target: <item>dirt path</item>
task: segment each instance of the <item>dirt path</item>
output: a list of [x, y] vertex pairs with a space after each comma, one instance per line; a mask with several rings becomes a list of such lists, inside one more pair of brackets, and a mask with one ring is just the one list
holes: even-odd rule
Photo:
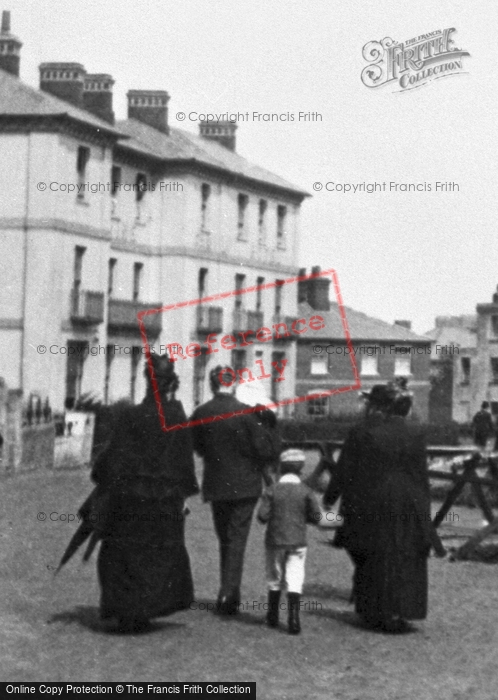
[[[87, 475], [81, 472], [25, 476], [0, 483], [2, 505], [0, 679], [12, 681], [258, 681], [258, 698], [358, 700], [489, 699], [498, 699], [498, 568], [484, 564], [430, 560], [430, 615], [414, 633], [402, 636], [386, 636], [360, 629], [348, 601], [352, 569], [345, 554], [328, 546], [331, 531], [315, 529], [311, 533], [304, 600], [309, 602], [309, 611], [303, 614], [303, 634], [297, 638], [287, 635], [284, 628], [272, 632], [264, 626], [264, 610], [257, 607], [265, 600], [262, 540], [263, 529], [254, 522], [248, 549], [243, 591], [248, 608], [235, 620], [225, 621], [201, 609], [183, 612], [158, 622], [148, 634], [129, 636], [104, 634], [99, 627], [97, 606], [99, 597], [94, 560], [83, 566], [78, 555], [54, 581], [53, 569], [76, 526], [60, 520], [50, 520], [50, 513], [75, 513], [90, 487]], [[214, 600], [217, 590], [218, 563], [209, 510], [198, 498], [192, 500], [187, 534], [199, 606]], [[458, 508], [463, 525], [481, 521], [478, 512]], [[38, 511], [47, 513], [47, 521], [37, 521]]]

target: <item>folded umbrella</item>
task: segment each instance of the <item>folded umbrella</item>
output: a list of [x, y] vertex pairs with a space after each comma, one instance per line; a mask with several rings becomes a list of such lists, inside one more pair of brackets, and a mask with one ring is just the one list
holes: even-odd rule
[[98, 486], [89, 494], [89, 496], [80, 508], [78, 512], [82, 519], [82, 521], [70, 541], [62, 557], [54, 575], [56, 575], [61, 569], [72, 557], [84, 542], [92, 535], [84, 555], [83, 560], [87, 562], [101, 535], [96, 529], [95, 524], [90, 516], [94, 508], [97, 496]]

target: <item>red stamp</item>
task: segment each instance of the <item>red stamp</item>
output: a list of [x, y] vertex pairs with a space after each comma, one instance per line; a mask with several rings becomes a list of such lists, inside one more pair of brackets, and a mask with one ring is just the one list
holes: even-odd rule
[[[251, 406], [241, 411], [170, 426], [166, 424], [152, 358], [155, 348], [149, 344], [144, 317], [202, 306], [205, 310], [215, 303], [221, 304], [232, 298], [238, 299], [244, 295], [257, 295], [260, 299], [263, 292], [301, 283], [321, 277], [330, 278], [335, 295], [343, 333], [343, 339], [347, 348], [351, 366], [352, 382], [344, 385], [304, 396], [293, 396], [264, 402], [265, 408], [274, 409], [279, 406], [296, 404], [315, 399], [361, 389], [361, 384], [336, 271], [330, 270], [294, 277], [167, 305], [156, 309], [150, 309], [139, 312], [137, 316], [162, 430], [169, 431], [229, 418], [238, 415], [255, 412], [259, 408]], [[306, 337], [307, 331], [322, 331], [322, 338], [327, 334], [326, 313], [314, 310], [307, 315], [273, 317], [272, 323], [263, 323], [263, 318], [255, 313], [250, 318], [252, 327], [241, 327], [240, 323], [230, 332], [208, 332], [197, 341], [186, 343], [172, 341], [159, 348], [169, 354], [170, 359], [179, 365], [218, 353], [215, 358], [215, 365], [232, 366], [230, 353], [235, 350], [242, 350], [250, 346], [261, 347], [270, 342], [286, 343]], [[288, 359], [284, 357], [285, 353], [273, 353], [279, 356], [269, 362], [257, 356], [251, 366], [235, 367], [219, 378], [226, 387], [245, 385], [257, 386], [253, 382], [272, 382], [279, 384], [289, 378], [288, 372], [296, 372], [296, 366], [291, 367]]]

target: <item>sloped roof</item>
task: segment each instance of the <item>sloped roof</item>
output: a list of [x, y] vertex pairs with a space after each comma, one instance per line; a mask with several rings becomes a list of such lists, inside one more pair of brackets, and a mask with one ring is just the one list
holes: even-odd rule
[[436, 317], [436, 327], [426, 334], [439, 344], [446, 345], [455, 345], [461, 348], [473, 348], [477, 347], [477, 315], [462, 315], [460, 316], [442, 316]]
[[[351, 339], [353, 341], [394, 342], [416, 342], [429, 344], [432, 340], [426, 336], [421, 336], [402, 326], [395, 324], [390, 324], [357, 311], [349, 307], [344, 308]], [[323, 317], [326, 326], [321, 330], [313, 331], [310, 327], [304, 336], [299, 336], [303, 339], [346, 340], [338, 304], [331, 301], [330, 311], [316, 311], [305, 301], [299, 305], [299, 314], [308, 319], [315, 314]]]
[[156, 160], [195, 163], [221, 170], [233, 176], [259, 183], [264, 183], [300, 197], [310, 196], [307, 192], [265, 169], [251, 163], [247, 159], [217, 143], [173, 127], [168, 135], [135, 119], [120, 121], [114, 126], [83, 109], [77, 107], [46, 92], [34, 88], [24, 83], [18, 78], [0, 68], [0, 117], [52, 117], [57, 118], [66, 117], [94, 128], [119, 139], [119, 145]]
[[5, 71], [0, 69], [0, 116], [19, 117], [39, 116], [44, 117], [58, 117], [67, 116], [79, 122], [85, 123], [101, 131], [112, 134], [116, 137], [126, 138], [125, 134], [117, 130], [110, 124], [87, 111], [76, 107], [71, 104], [43, 91], [35, 89], [24, 83], [16, 77]]
[[477, 347], [477, 332], [468, 328], [453, 326], [443, 326], [435, 329], [429, 333], [428, 333], [435, 342], [442, 345], [454, 345], [460, 348], [473, 348]]
[[307, 192], [299, 188], [280, 177], [250, 162], [240, 155], [216, 142], [177, 128], [171, 128], [168, 135], [135, 119], [129, 119], [117, 122], [117, 126], [121, 132], [125, 133], [131, 138], [123, 146], [149, 155], [166, 160], [194, 162], [228, 172], [234, 175], [257, 182], [263, 182], [272, 186], [303, 196], [311, 196]]

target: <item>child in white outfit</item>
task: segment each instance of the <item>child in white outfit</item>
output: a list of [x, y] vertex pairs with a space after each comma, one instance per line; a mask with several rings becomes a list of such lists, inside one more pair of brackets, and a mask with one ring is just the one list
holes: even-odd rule
[[278, 627], [279, 608], [281, 592], [286, 587], [288, 595], [288, 613], [289, 633], [297, 634], [301, 631], [299, 618], [300, 600], [304, 582], [307, 545], [306, 528], [307, 523], [317, 524], [320, 517], [320, 507], [312, 491], [302, 483], [299, 475], [305, 462], [305, 454], [300, 450], [291, 449], [284, 452], [280, 458], [280, 467], [281, 479], [264, 493], [258, 512], [258, 520], [263, 523], [268, 523], [265, 537], [266, 557], [266, 574], [269, 588], [267, 622], [270, 627]]

